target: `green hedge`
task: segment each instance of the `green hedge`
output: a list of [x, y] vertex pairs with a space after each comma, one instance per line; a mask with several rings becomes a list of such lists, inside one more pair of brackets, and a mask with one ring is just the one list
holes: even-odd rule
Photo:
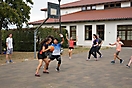
[[[31, 28], [29, 29], [19, 29], [15, 30], [17, 29], [13, 29], [6, 31], [8, 30], [2, 30], [2, 44], [3, 48], [6, 48], [6, 39], [8, 34], [11, 33], [13, 34], [13, 38], [14, 50], [17, 51], [34, 51], [34, 29], [36, 28]], [[59, 39], [60, 39], [59, 37], [59, 33], [60, 33], [59, 29], [55, 28], [41, 28], [38, 30], [37, 39], [37, 49], [39, 49], [39, 42], [41, 42], [41, 40], [45, 38], [49, 35], [51, 35]], [[62, 29], [62, 34], [64, 35], [64, 39], [65, 37], [65, 33], [66, 35], [67, 31], [66, 29]], [[63, 45], [64, 48], [67, 47], [67, 43], [66, 38], [65, 41]]]

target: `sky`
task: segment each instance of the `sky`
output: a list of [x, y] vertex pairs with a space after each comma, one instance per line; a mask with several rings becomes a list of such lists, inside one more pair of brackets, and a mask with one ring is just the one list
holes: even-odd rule
[[[47, 2], [58, 3], [58, 0], [31, 0], [35, 3], [34, 4], [31, 9], [30, 19], [29, 22], [31, 22], [39, 20], [45, 19], [45, 14], [42, 10], [41, 12], [40, 9], [47, 8]], [[61, 4], [63, 4], [71, 2], [71, 0], [61, 0]], [[72, 0], [72, 2], [74, 1], [78, 1], [76, 0]]]

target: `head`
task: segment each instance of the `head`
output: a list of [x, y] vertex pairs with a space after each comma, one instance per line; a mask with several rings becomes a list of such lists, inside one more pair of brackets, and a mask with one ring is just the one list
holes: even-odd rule
[[58, 40], [59, 41], [56, 37], [54, 40], [54, 44], [58, 44]]
[[99, 34], [97, 34], [97, 38], [99, 38]]
[[51, 35], [50, 35], [46, 38], [48, 38], [52, 41], [49, 43], [53, 43], [54, 37]]
[[9, 37], [12, 38], [12, 34], [10, 32]]
[[50, 44], [51, 40], [48, 38], [46, 38], [39, 44], [43, 45], [44, 43], [49, 44]]
[[98, 38], [96, 34], [93, 34], [93, 38], [96, 39]]
[[122, 39], [119, 37], [117, 37], [117, 41], [120, 41]]
[[70, 41], [71, 40], [74, 38], [70, 37]]

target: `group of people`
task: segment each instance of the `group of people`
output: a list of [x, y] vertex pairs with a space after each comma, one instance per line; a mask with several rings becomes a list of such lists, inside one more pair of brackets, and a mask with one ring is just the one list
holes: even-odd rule
[[[39, 71], [44, 61], [45, 64], [44, 65], [43, 73], [49, 73], [48, 68], [50, 61], [54, 60], [55, 58], [58, 62], [56, 69], [58, 71], [60, 70], [61, 60], [61, 46], [64, 42], [64, 38], [62, 34], [60, 34], [61, 40], [60, 44], [58, 39], [53, 37], [54, 36], [49, 36], [43, 40], [40, 44], [40, 48], [38, 52], [38, 55], [37, 55], [39, 63], [36, 70], [35, 75], [35, 76], [40, 77]], [[98, 60], [97, 53], [99, 54], [99, 58], [101, 58], [103, 56], [100, 52], [100, 47], [101, 49], [102, 43], [103, 43], [101, 38], [99, 38], [99, 35], [93, 34], [93, 40], [94, 38], [92, 46], [89, 51], [88, 58], [86, 59], [87, 61], [90, 60], [91, 54], [93, 55], [96, 61]], [[13, 62], [11, 58], [13, 51], [13, 43], [12, 34], [10, 33], [6, 39], [6, 44], [7, 48], [6, 55], [6, 63], [11, 63]], [[118, 60], [119, 58], [120, 63], [123, 63], [124, 60], [119, 57], [119, 53], [121, 52], [121, 46], [124, 45], [120, 40], [120, 38], [118, 37], [116, 42], [112, 44], [111, 43], [108, 45], [114, 46], [112, 45], [116, 45], [116, 52], [114, 54], [114, 58], [111, 62], [113, 65], [115, 62], [117, 57]], [[72, 52], [74, 48], [74, 43], [75, 41], [71, 38], [73, 37], [68, 38], [67, 33], [66, 36], [67, 41], [68, 39], [69, 47], [69, 58], [70, 60], [72, 56]], [[129, 69], [130, 67], [131, 62], [132, 64], [132, 55], [131, 57], [128, 64], [126, 65]], [[54, 51], [52, 52], [50, 51], [50, 47], [48, 46], [52, 46], [54, 47]]]
[[96, 61], [98, 60], [97, 56], [97, 52], [99, 54], [99, 58], [101, 58], [103, 56], [100, 52], [101, 47], [103, 42], [101, 38], [99, 38], [99, 35], [93, 34], [93, 40], [94, 38], [92, 46], [89, 51], [88, 58], [86, 59], [87, 61], [90, 60], [91, 54], [93, 55]]

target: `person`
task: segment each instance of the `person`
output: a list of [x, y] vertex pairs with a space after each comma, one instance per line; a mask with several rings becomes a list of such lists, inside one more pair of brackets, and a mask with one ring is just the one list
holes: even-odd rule
[[58, 71], [59, 73], [61, 62], [61, 56], [60, 52], [61, 54], [60, 48], [61, 50], [61, 46], [64, 42], [64, 39], [62, 34], [60, 34], [60, 36], [62, 39], [62, 40], [59, 44], [58, 41], [60, 41], [56, 38], [54, 38], [54, 42], [53, 42], [52, 46], [54, 46], [54, 50], [51, 56], [49, 56], [51, 62], [52, 61], [55, 59], [58, 61], [58, 66], [57, 64], [56, 71]]
[[50, 60], [48, 59], [45, 53], [50, 50], [49, 49], [48, 47], [51, 41], [49, 38], [44, 39], [41, 43], [40, 42], [41, 46], [39, 52], [38, 50], [38, 55], [37, 55], [39, 63], [36, 70], [35, 76], [40, 77], [39, 71], [43, 63], [44, 60], [45, 63], [44, 69], [43, 73], [49, 73], [49, 72], [46, 68], [48, 67], [49, 63]]
[[94, 38], [92, 46], [90, 49], [89, 54], [87, 60], [86, 58], [87, 61], [90, 60], [91, 54], [93, 55], [97, 62], [98, 58], [97, 60], [97, 55], [96, 51], [97, 53], [98, 40], [98, 39], [96, 34], [93, 34], [93, 38]]
[[116, 42], [113, 44], [110, 43], [109, 45], [113, 46], [116, 45], [116, 52], [114, 54], [114, 60], [111, 61], [112, 64], [114, 64], [117, 57], [120, 61], [120, 63], [123, 63], [124, 59], [123, 61], [119, 56], [120, 51], [121, 53], [121, 46], [124, 45], [120, 40], [120, 37], [118, 37]]
[[101, 58], [103, 56], [100, 51], [103, 41], [102, 40], [99, 36], [99, 34], [97, 34], [98, 41], [97, 52], [99, 54], [99, 58]]
[[11, 32], [8, 36], [8, 38], [6, 38], [6, 45], [7, 49], [6, 54], [6, 63], [12, 63], [13, 62], [11, 58], [12, 57], [13, 49], [13, 40]]
[[76, 41], [73, 40], [71, 36], [70, 39], [68, 37], [66, 33], [66, 38], [69, 44], [69, 52], [68, 50], [69, 55], [69, 59], [71, 59], [72, 55], [72, 52], [74, 48], [74, 43], [75, 41], [76, 43], [77, 39], [76, 37]]
[[131, 57], [128, 64], [127, 63], [126, 67], [130, 68], [130, 66], [132, 62], [132, 55]]

